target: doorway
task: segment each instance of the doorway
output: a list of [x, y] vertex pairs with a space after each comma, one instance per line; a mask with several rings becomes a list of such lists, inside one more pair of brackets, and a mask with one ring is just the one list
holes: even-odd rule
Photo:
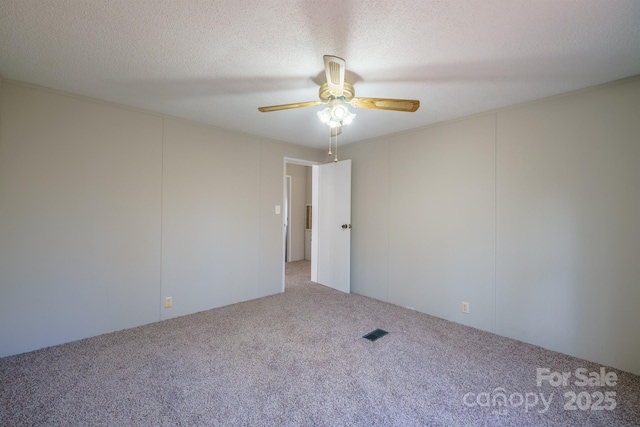
[[285, 248], [284, 253], [284, 289], [289, 290], [293, 287], [298, 286], [309, 281], [311, 277], [311, 216], [313, 211], [312, 200], [313, 194], [311, 182], [312, 176], [311, 164], [307, 162], [302, 163], [293, 159], [286, 159], [285, 166], [284, 210], [283, 212]]
[[[294, 222], [296, 216], [293, 212], [295, 193], [295, 182], [294, 173], [286, 170], [289, 164], [311, 167], [311, 171], [300, 173], [301, 177], [310, 173], [312, 179], [305, 179], [307, 189], [310, 183], [311, 203], [311, 220], [310, 275], [309, 280], [346, 293], [350, 293], [350, 267], [351, 211], [351, 159], [325, 164], [284, 158], [283, 187], [287, 181], [285, 175], [291, 175], [291, 197], [288, 201], [292, 214], [288, 217], [289, 233], [283, 232], [283, 239], [293, 235], [295, 229]], [[300, 214], [298, 216], [299, 227], [304, 227], [307, 196], [299, 197]], [[287, 243], [283, 241], [283, 291], [286, 291], [287, 274], [285, 258]], [[290, 247], [291, 261], [302, 259], [303, 255], [293, 256], [295, 244], [292, 237]], [[304, 248], [303, 228], [301, 228], [298, 242], [303, 242], [299, 247]], [[287, 189], [283, 188], [283, 196], [287, 197]], [[304, 255], [304, 249], [299, 251]]]
[[320, 163], [290, 158], [285, 158], [284, 171], [284, 205], [283, 218], [285, 227], [284, 236], [283, 291], [310, 281], [311, 273], [311, 258], [315, 255], [311, 247], [311, 216], [314, 209], [312, 205], [313, 195], [315, 191], [312, 178], [312, 166]]

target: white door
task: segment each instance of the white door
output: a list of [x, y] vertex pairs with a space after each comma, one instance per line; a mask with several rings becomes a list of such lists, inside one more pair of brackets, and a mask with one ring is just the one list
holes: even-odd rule
[[[344, 292], [350, 293], [350, 248], [351, 226], [351, 160], [346, 160], [335, 163], [313, 166], [312, 177], [317, 190], [314, 194], [313, 208], [312, 223], [312, 257], [311, 280]], [[317, 256], [313, 256], [314, 250]]]

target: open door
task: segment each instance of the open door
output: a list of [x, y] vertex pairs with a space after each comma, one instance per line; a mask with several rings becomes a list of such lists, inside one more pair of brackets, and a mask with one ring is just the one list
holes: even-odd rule
[[313, 184], [317, 190], [314, 194], [312, 221], [312, 251], [317, 256], [312, 256], [311, 275], [311, 280], [326, 286], [348, 293], [350, 292], [350, 248], [351, 226], [351, 160], [346, 160], [335, 163], [313, 166], [312, 175]]

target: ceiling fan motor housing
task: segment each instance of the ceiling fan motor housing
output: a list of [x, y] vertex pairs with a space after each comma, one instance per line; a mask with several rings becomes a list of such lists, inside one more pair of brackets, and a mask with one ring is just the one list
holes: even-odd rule
[[330, 91], [327, 83], [322, 84], [319, 90], [319, 96], [321, 101], [326, 103], [334, 99], [340, 99], [346, 102], [350, 102], [355, 95], [355, 91], [352, 85], [346, 82], [344, 82], [343, 92], [342, 96], [338, 97], [334, 96]]

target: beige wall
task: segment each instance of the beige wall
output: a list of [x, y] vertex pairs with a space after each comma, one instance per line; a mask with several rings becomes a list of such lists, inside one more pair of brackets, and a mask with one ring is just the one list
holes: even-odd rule
[[[434, 126], [417, 134], [403, 135], [394, 139], [389, 153], [390, 161], [389, 251], [390, 255], [389, 272], [390, 283], [396, 284], [389, 287], [389, 301], [402, 306], [409, 306], [434, 315], [488, 330], [492, 327], [492, 297], [494, 254], [493, 246], [495, 209], [493, 193], [495, 186], [494, 142], [495, 120], [489, 115], [457, 122], [454, 126]], [[461, 313], [461, 301], [468, 301], [473, 309], [473, 317]]]
[[[320, 161], [324, 153], [299, 146], [266, 140], [19, 83], [2, 80], [0, 90], [0, 284], [0, 357], [280, 292], [283, 286], [282, 241], [282, 216], [274, 214], [274, 206], [283, 204], [282, 188], [285, 156]], [[173, 309], [161, 308], [165, 296], [173, 296]]]
[[[638, 258], [640, 251], [640, 81], [638, 78], [375, 140], [342, 146], [342, 157], [353, 159], [352, 289], [357, 292], [465, 324], [628, 371], [640, 374], [640, 334], [635, 307], [640, 301]], [[461, 301], [470, 302], [471, 314], [461, 314]]]
[[4, 80], [0, 137], [0, 199], [2, 203], [0, 219], [0, 278], [2, 293], [0, 300], [0, 338], [1, 356], [151, 322], [158, 319], [158, 301], [160, 273], [161, 172], [162, 121], [160, 117], [12, 84]]
[[636, 305], [640, 302], [640, 122], [640, 79], [628, 82], [507, 110], [498, 113], [497, 215], [498, 255], [496, 294], [496, 332], [508, 336], [618, 367], [640, 374], [640, 332]]
[[306, 177], [305, 204], [311, 204], [312, 202], [312, 167], [307, 167], [305, 168], [306, 172]]
[[[352, 245], [352, 291], [640, 374], [640, 330], [636, 329], [640, 284], [640, 191], [640, 78], [389, 137], [341, 147], [341, 158], [353, 158]], [[322, 161], [325, 152], [244, 135], [9, 81], [1, 80], [0, 93], [0, 357], [282, 291], [282, 217], [274, 214], [274, 205], [282, 205], [284, 157]], [[471, 314], [462, 315], [459, 305], [463, 299], [471, 303]], [[164, 296], [174, 296], [174, 309], [162, 309]]]
[[[163, 318], [185, 314], [252, 298], [259, 287], [260, 267], [258, 263], [260, 247], [260, 140], [233, 133], [172, 119], [164, 119], [162, 241], [162, 292], [164, 296], [173, 296], [174, 309], [162, 311]], [[272, 289], [273, 293], [278, 291], [277, 287]]]

